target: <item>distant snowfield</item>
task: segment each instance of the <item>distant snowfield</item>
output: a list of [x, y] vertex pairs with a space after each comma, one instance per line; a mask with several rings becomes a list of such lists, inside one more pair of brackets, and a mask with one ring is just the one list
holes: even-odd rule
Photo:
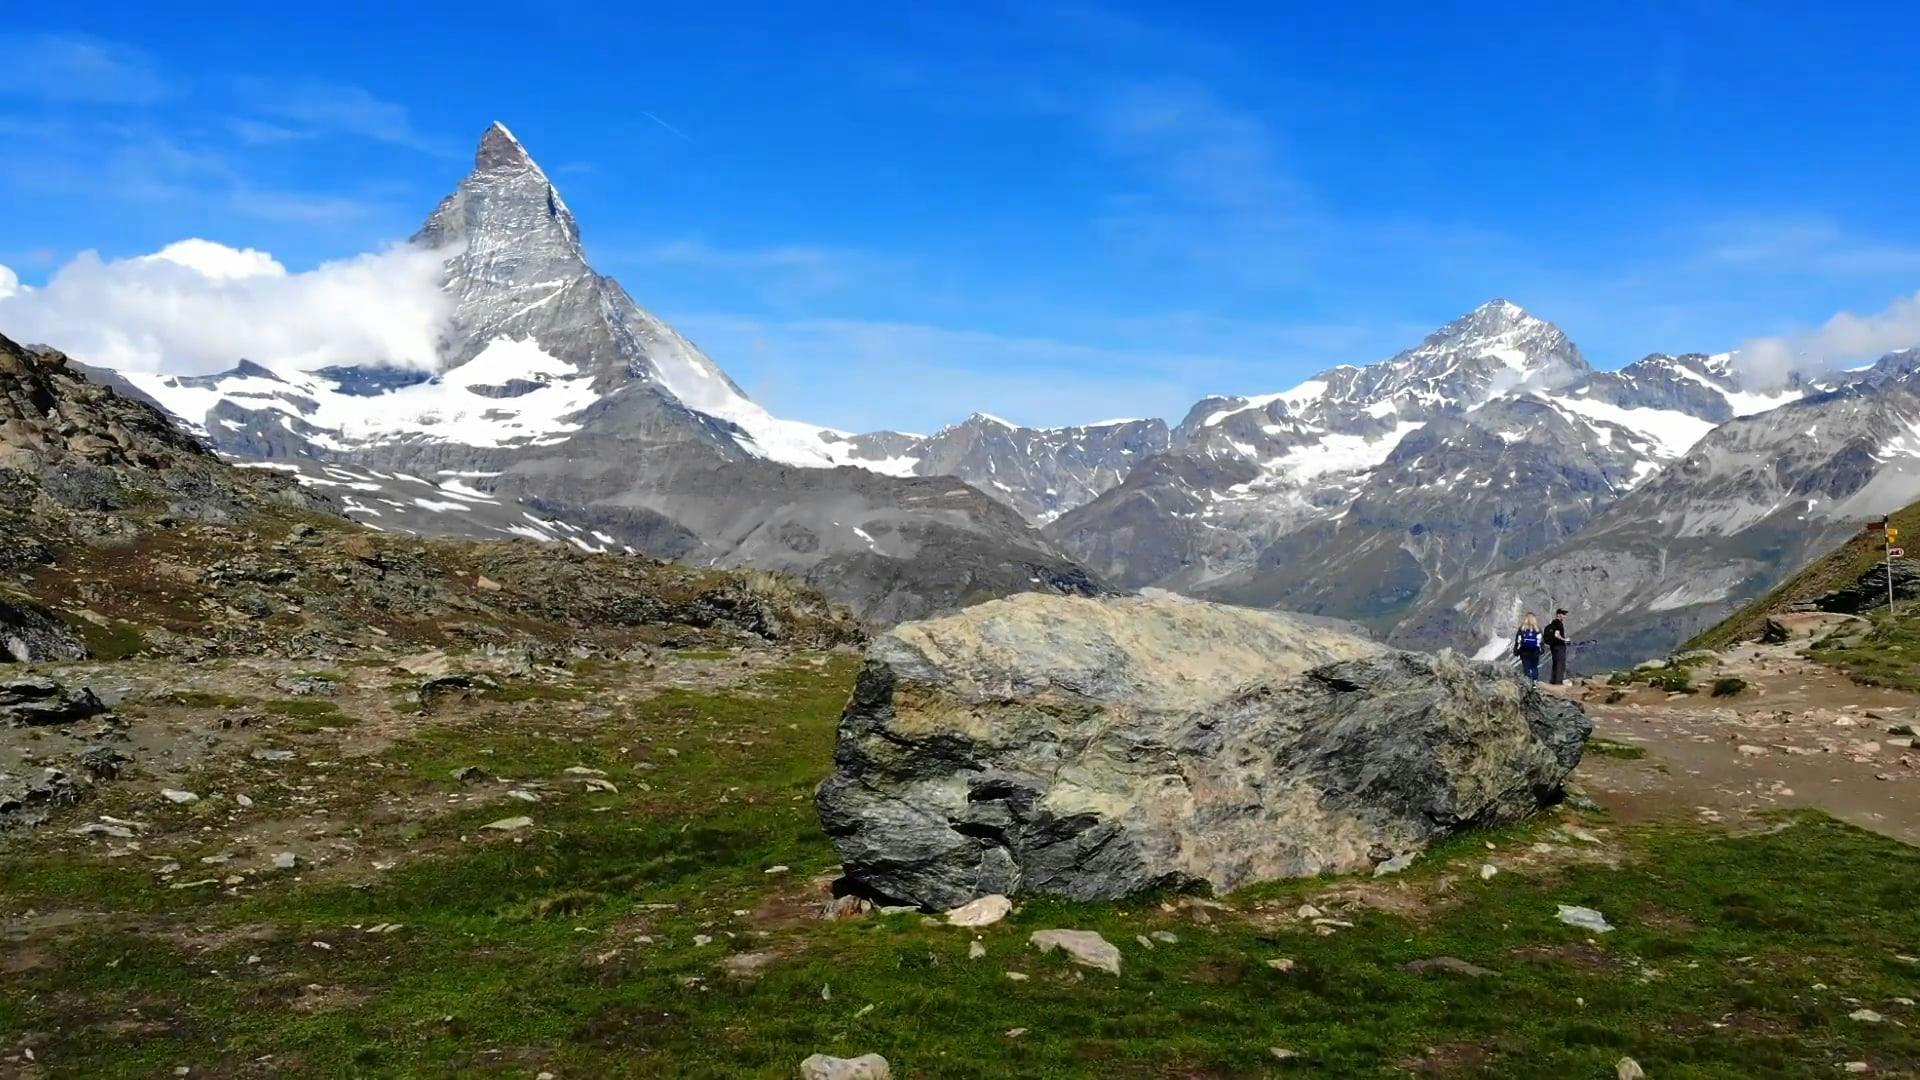
[[1421, 422], [1403, 422], [1392, 431], [1372, 438], [1331, 432], [1315, 442], [1294, 447], [1284, 454], [1265, 463], [1262, 467], [1301, 483], [1332, 474], [1358, 472], [1373, 469], [1382, 464], [1405, 437], [1425, 425]]
[[1690, 448], [1718, 425], [1674, 410], [1631, 409], [1579, 396], [1542, 395], [1550, 404], [1591, 419], [1613, 424], [1640, 435], [1650, 441], [1655, 452], [1666, 458], [1683, 457]]
[[[500, 338], [489, 343], [474, 359], [433, 379], [371, 395], [344, 394], [324, 378], [307, 373], [274, 371], [278, 378], [247, 376], [221, 380], [216, 388], [199, 384], [199, 380], [153, 373], [123, 372], [128, 381], [177, 415], [204, 429], [209, 412], [225, 399], [243, 407], [271, 409], [319, 430], [306, 436], [327, 449], [344, 450], [423, 439], [479, 447], [551, 445], [565, 440], [581, 426], [570, 419], [600, 398], [589, 380], [532, 342]], [[512, 396], [488, 396], [475, 388], [501, 388]], [[536, 385], [516, 394], [525, 382]]]

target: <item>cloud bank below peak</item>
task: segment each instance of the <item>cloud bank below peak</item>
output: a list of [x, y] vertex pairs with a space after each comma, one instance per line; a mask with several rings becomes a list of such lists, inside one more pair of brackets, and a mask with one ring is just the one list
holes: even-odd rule
[[1827, 374], [1851, 364], [1869, 361], [1887, 353], [1920, 346], [1920, 292], [1909, 296], [1898, 298], [1882, 310], [1864, 315], [1841, 311], [1814, 329], [1790, 335], [1758, 338], [1745, 342], [1738, 350], [1738, 365], [1744, 381], [1755, 388], [1782, 385], [1794, 374], [1813, 376]]
[[446, 253], [404, 245], [323, 264], [305, 272], [291, 272], [265, 251], [232, 247], [198, 238], [175, 242], [151, 254], [111, 261], [86, 251], [63, 266], [41, 287], [25, 287], [11, 269], [0, 265], [0, 333], [19, 341], [51, 345], [87, 363], [126, 371], [195, 374], [227, 368], [242, 359], [300, 371], [337, 364], [372, 364], [432, 370], [438, 366], [438, 341], [450, 315], [450, 300], [441, 290]]

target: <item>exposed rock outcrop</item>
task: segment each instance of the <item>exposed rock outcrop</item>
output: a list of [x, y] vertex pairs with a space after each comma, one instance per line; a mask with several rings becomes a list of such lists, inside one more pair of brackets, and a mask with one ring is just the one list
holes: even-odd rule
[[1154, 887], [1203, 883], [1224, 891], [1260, 880], [1363, 869], [1467, 827], [1515, 820], [1554, 800], [1592, 728], [1579, 705], [1542, 694], [1512, 673], [1458, 659], [1401, 653], [1266, 612], [1169, 599], [1092, 600], [1032, 594], [985, 604], [946, 618], [903, 625], [875, 643], [841, 723], [835, 771], [817, 793], [822, 820], [855, 884], [876, 895], [944, 910], [989, 892], [1107, 899]]

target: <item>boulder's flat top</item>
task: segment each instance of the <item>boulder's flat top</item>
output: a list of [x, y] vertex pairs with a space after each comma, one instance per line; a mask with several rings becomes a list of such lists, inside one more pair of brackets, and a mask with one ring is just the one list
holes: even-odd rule
[[1102, 701], [1124, 700], [1140, 708], [1173, 709], [1205, 706], [1244, 684], [1294, 676], [1324, 664], [1385, 654], [1384, 646], [1279, 613], [1182, 599], [1135, 597], [1097, 599], [1028, 593], [980, 604], [949, 616], [902, 625], [877, 642], [872, 653], [907, 678], [928, 677], [961, 696], [982, 700], [1024, 696], [1054, 690]]

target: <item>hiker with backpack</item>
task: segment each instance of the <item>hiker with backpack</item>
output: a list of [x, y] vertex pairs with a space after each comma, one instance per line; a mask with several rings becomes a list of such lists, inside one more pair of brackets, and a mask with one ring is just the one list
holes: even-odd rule
[[1540, 662], [1542, 651], [1542, 635], [1535, 613], [1529, 612], [1524, 615], [1514, 638], [1513, 653], [1520, 658], [1522, 668], [1529, 681], [1538, 682]]
[[1570, 643], [1567, 637], [1565, 620], [1569, 613], [1566, 608], [1562, 607], [1556, 610], [1554, 619], [1546, 625], [1546, 641], [1551, 659], [1549, 681], [1553, 685], [1562, 685], [1566, 680], [1567, 654]]

